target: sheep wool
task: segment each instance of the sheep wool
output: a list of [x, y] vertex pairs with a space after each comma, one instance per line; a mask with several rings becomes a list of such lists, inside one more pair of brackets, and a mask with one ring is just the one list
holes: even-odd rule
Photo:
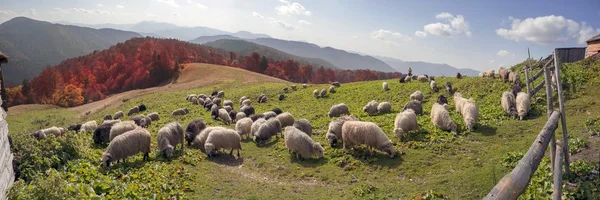
[[255, 114], [255, 110], [253, 106], [248, 105], [246, 106], [241, 107], [239, 111], [244, 113], [246, 116], [250, 116], [254, 114]]
[[277, 135], [281, 130], [281, 124], [279, 120], [275, 118], [271, 118], [265, 122], [261, 125], [260, 126], [255, 134], [254, 139], [254, 141], [258, 144], [265, 143], [263, 142], [268, 142], [272, 136], [277, 136]]
[[383, 102], [379, 103], [377, 107], [378, 113], [387, 113], [391, 112], [392, 106], [389, 102]]
[[232, 120], [232, 122], [236, 122], [237, 120], [237, 118], [236, 117], [238, 112], [234, 110], [230, 110], [232, 111], [229, 111], [229, 115]]
[[233, 102], [230, 100], [224, 100], [223, 103], [224, 106], [231, 106], [229, 107], [233, 108]]
[[220, 91], [217, 93], [217, 97], [219, 98], [223, 98], [225, 94], [225, 92], [224, 91]]
[[419, 126], [417, 122], [417, 118], [415, 112], [411, 109], [407, 109], [402, 112], [397, 114], [394, 123], [394, 132], [396, 136], [396, 137], [401, 138], [406, 137], [409, 131], [418, 130]]
[[139, 109], [140, 108], [136, 106], [132, 108], [128, 111], [127, 115], [130, 116], [132, 115], [140, 112]]
[[478, 109], [476, 102], [472, 99], [467, 99], [462, 106], [462, 112], [464, 122], [467, 129], [467, 130], [472, 131], [474, 126], [477, 124], [479, 114]]
[[335, 86], [330, 86], [328, 90], [330, 94], [331, 93], [333, 93], [331, 94], [336, 93], [335, 88]]
[[102, 144], [110, 142], [110, 134], [111, 128], [117, 123], [104, 123], [94, 130], [93, 136], [93, 140], [95, 144]]
[[111, 127], [110, 132], [109, 141], [111, 141], [116, 137], [124, 133], [137, 128], [138, 127], [135, 123], [134, 121], [124, 121], [115, 124]]
[[374, 100], [373, 100], [369, 102], [363, 107], [363, 111], [367, 113], [369, 114], [367, 115], [376, 115], [378, 111], [378, 107], [379, 103]]
[[310, 136], [311, 134], [312, 136], [312, 126], [308, 120], [306, 119], [301, 119], [294, 122], [293, 127], [298, 128], [296, 129], [300, 130]]
[[67, 130], [72, 131], [79, 132], [79, 131], [81, 128], [82, 124], [74, 124], [70, 125], [67, 129]]
[[251, 126], [251, 132], [252, 136], [256, 136], [256, 133], [262, 124], [266, 122], [267, 121], [263, 118], [258, 118], [260, 119], [255, 120]]
[[339, 142], [337, 141], [342, 139], [342, 128], [343, 124], [347, 121], [357, 121], [358, 119], [353, 116], [349, 115], [347, 116], [343, 116], [337, 119], [331, 121], [328, 126], [328, 130], [326, 135], [326, 139], [327, 139], [331, 147], [333, 147]]
[[229, 117], [229, 113], [224, 109], [222, 108], [218, 110], [218, 114], [220, 119], [227, 125], [231, 124], [232, 120], [230, 116]]
[[387, 82], [383, 82], [382, 85], [384, 91], [388, 91], [389, 90], [388, 83]]
[[220, 98], [214, 98], [212, 101], [214, 105], [221, 106], [222, 104], [222, 99]]
[[250, 106], [251, 104], [251, 100], [250, 99], [246, 99], [242, 102], [242, 106]]
[[112, 120], [113, 119], [111, 115], [110, 114], [106, 114], [103, 118], [103, 120]]
[[171, 122], [160, 129], [158, 132], [157, 140], [159, 148], [162, 154], [168, 158], [172, 157], [174, 149], [176, 148], [177, 144], [181, 144], [181, 148], [183, 151], [184, 143], [184, 131], [180, 124], [176, 122]]
[[159, 114], [156, 112], [154, 112], [147, 115], [147, 117], [148, 117], [153, 121], [158, 121], [160, 118]]
[[238, 112], [235, 117], [236, 121], [238, 121], [244, 118], [246, 118], [246, 116], [244, 112]]
[[228, 113], [234, 109], [230, 106], [223, 106], [222, 108], [226, 110]]
[[531, 103], [530, 97], [527, 93], [523, 92], [519, 92], [516, 98], [516, 107], [518, 115], [520, 120], [523, 120], [527, 115], [529, 111]]
[[183, 108], [179, 108], [181, 109], [177, 109], [172, 112], [172, 116], [180, 116], [184, 115], [188, 113], [186, 110], [186, 107], [185, 109]]
[[514, 72], [510, 71], [509, 74], [509, 82], [515, 84], [520, 84], [520, 75]]
[[295, 85], [291, 85], [292, 90], [296, 91], [297, 90], [297, 86]]
[[276, 118], [280, 121], [282, 128], [289, 126], [293, 126], [295, 120], [293, 115], [288, 112], [284, 112], [286, 113], [282, 113], [276, 116]]
[[404, 105], [403, 110], [403, 111], [408, 109], [412, 109], [417, 115], [421, 115], [423, 114], [422, 103], [420, 101], [416, 100], [411, 100], [413, 101], [410, 101], [406, 104]]
[[66, 133], [66, 130], [64, 128], [60, 128], [55, 126], [52, 126], [52, 127], [40, 130], [42, 134], [46, 136], [49, 135], [53, 135], [57, 137], [59, 137]]
[[495, 71], [490, 69], [491, 70], [487, 70], [485, 73], [485, 76], [488, 77], [494, 78], [495, 76]]
[[205, 153], [210, 157], [213, 153], [217, 152], [221, 149], [229, 149], [231, 150], [229, 154], [232, 156], [233, 150], [237, 150], [237, 157], [240, 158], [240, 150], [242, 149], [241, 144], [241, 138], [239, 134], [235, 131], [230, 129], [220, 129], [211, 132], [208, 136], [204, 145]]
[[449, 94], [453, 93], [451, 92], [453, 91], [451, 82], [447, 82], [446, 85], [446, 92]]
[[124, 115], [122, 111], [119, 111], [115, 113], [113, 119], [117, 120], [115, 119], [121, 119], [123, 116]]
[[458, 92], [454, 94], [453, 99], [455, 105], [456, 111], [457, 112], [462, 114], [462, 106], [467, 99], [463, 98], [461, 93], [458, 93]]
[[279, 108], [273, 108], [275, 109], [270, 110], [274, 112], [278, 115], [283, 113], [283, 111]]
[[319, 98], [319, 91], [320, 90], [316, 89], [314, 91], [313, 89], [313, 94], [315, 98]]
[[241, 103], [239, 104], [243, 106], [245, 104], [243, 102], [248, 99], [250, 99], [246, 96], [242, 96], [239, 101]]
[[443, 130], [449, 130], [455, 133], [457, 133], [457, 127], [450, 117], [446, 107], [447, 105], [448, 104], [441, 105], [437, 103], [434, 103], [432, 107], [431, 113], [430, 117], [433, 124], [437, 127]]
[[423, 75], [419, 75], [417, 78], [418, 81], [423, 82], [428, 82], [429, 81], [428, 77], [427, 77]]
[[439, 104], [444, 105], [442, 104], [447, 104], [448, 102], [447, 98], [443, 95], [439, 95], [441, 96], [438, 96], [438, 98], [436, 102]]
[[319, 159], [323, 158], [323, 153], [324, 149], [320, 144], [312, 140], [312, 138], [304, 132], [294, 127], [286, 127], [284, 135], [285, 135], [285, 145], [290, 153], [296, 153], [296, 159], [305, 158], [309, 158], [314, 155], [318, 155]]
[[191, 142], [195, 139], [197, 135], [207, 127], [203, 120], [196, 119], [188, 123], [185, 130], [185, 140], [187, 141], [188, 145], [191, 145]]
[[196, 136], [192, 142], [192, 146], [197, 148], [201, 149], [202, 152], [204, 152], [204, 145], [208, 136], [211, 132], [216, 130], [225, 129], [224, 127], [208, 127], [203, 130]]
[[500, 69], [498, 71], [499, 78], [503, 80], [504, 81], [508, 80], [509, 71], [503, 67], [500, 67]]
[[413, 100], [423, 101], [424, 96], [422, 92], [420, 91], [416, 91], [410, 95], [410, 99]]
[[364, 144], [370, 149], [368, 151], [372, 153], [371, 148], [374, 148], [386, 153], [391, 157], [395, 156], [394, 155], [394, 147], [391, 141], [380, 128], [376, 124], [371, 122], [352, 121], [348, 121], [343, 124], [342, 129], [342, 134], [343, 148], [345, 151], [354, 146]]
[[242, 119], [241, 119], [236, 122], [235, 129], [240, 136], [246, 135], [248, 139], [251, 135], [251, 129], [253, 122], [250, 118], [244, 118]]
[[151, 136], [149, 132], [145, 129], [140, 128], [136, 128], [125, 133], [115, 138], [111, 141], [106, 150], [102, 155], [102, 163], [104, 163], [106, 167], [110, 167], [111, 162], [120, 160], [128, 157], [133, 156], [139, 153], [144, 153], [143, 161], [149, 160], [149, 156], [151, 144]]
[[322, 98], [324, 98], [326, 96], [327, 92], [327, 90], [326, 89], [322, 89], [319, 96]]
[[430, 87], [433, 92], [438, 92], [438, 90], [436, 82], [433, 80], [431, 81], [430, 82]]
[[113, 125], [119, 122], [121, 122], [121, 120], [105, 120], [107, 121], [103, 121], [101, 125], [106, 124], [112, 124]]
[[264, 117], [267, 121], [268, 120], [277, 116], [277, 114], [273, 111], [268, 111], [264, 113], [263, 114], [263, 119]]
[[302, 86], [305, 90], [308, 86], [307, 84], [302, 84]]
[[94, 120], [86, 122], [85, 123], [81, 125], [80, 132], [93, 132], [98, 126], [96, 121]]
[[501, 105], [505, 113], [509, 115], [511, 117], [516, 117], [517, 115], [516, 105], [516, 101], [515, 97], [512, 92], [505, 92], [502, 94], [501, 101]]
[[336, 87], [341, 87], [341, 84], [337, 81], [333, 82], [332, 81], [332, 85]]
[[328, 113], [328, 115], [330, 118], [333, 117], [338, 117], [342, 115], [350, 115], [349, 109], [347, 105], [345, 103], [341, 103], [339, 104], [333, 105], [330, 109]]
[[289, 87], [285, 86], [283, 87], [283, 91], [287, 93], [289, 89], [287, 88]]

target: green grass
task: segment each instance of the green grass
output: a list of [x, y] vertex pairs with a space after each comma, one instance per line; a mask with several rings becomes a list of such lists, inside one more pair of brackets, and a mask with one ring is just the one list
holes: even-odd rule
[[[381, 87], [382, 80], [344, 84], [326, 98], [316, 99], [312, 96], [312, 90], [325, 88], [329, 85], [313, 85], [307, 89], [299, 89], [286, 94], [286, 100], [278, 102], [277, 97], [285, 83], [269, 83], [242, 85], [237, 81], [228, 81], [220, 84], [181, 91], [151, 94], [132, 99], [115, 109], [102, 110], [80, 121], [93, 120], [100, 122], [104, 114], [111, 114], [119, 110], [127, 111], [130, 107], [143, 103], [148, 107], [148, 112], [157, 112], [162, 116], [158, 122], [153, 122], [148, 129], [154, 137], [161, 126], [176, 120], [184, 126], [193, 119], [202, 119], [210, 126], [226, 126], [219, 121], [212, 120], [209, 112], [186, 101], [186, 94], [209, 94], [216, 89], [225, 91], [225, 99], [231, 99], [238, 110], [240, 96], [248, 96], [259, 113], [278, 107], [293, 114], [297, 119], [306, 118], [312, 123], [315, 134], [311, 137], [325, 146], [324, 158], [320, 160], [315, 158], [299, 161], [288, 153], [281, 138], [265, 147], [257, 147], [252, 141], [243, 139], [242, 159], [236, 160], [227, 155], [214, 159], [208, 159], [199, 150], [186, 147], [183, 152], [178, 151], [172, 161], [158, 157], [156, 139], [152, 140], [154, 152], [149, 162], [142, 162], [142, 155], [127, 159], [126, 163], [114, 166], [111, 170], [101, 169], [99, 159], [105, 147], [93, 145], [91, 133], [70, 134], [66, 137], [37, 142], [27, 135], [40, 127], [36, 125], [39, 118], [47, 121], [46, 125], [66, 126], [74, 122], [76, 114], [62, 109], [30, 112], [8, 117], [10, 135], [23, 139], [17, 143], [32, 143], [28, 146], [16, 146], [17, 150], [59, 142], [61, 146], [76, 146], [76, 152], [55, 159], [44, 169], [33, 168], [31, 180], [17, 182], [12, 190], [14, 197], [27, 199], [46, 198], [41, 194], [64, 190], [70, 198], [91, 198], [99, 196], [106, 198], [146, 198], [176, 196], [192, 199], [207, 197], [231, 199], [366, 199], [429, 197], [447, 197], [451, 199], [482, 199], [498, 181], [513, 168], [505, 167], [515, 161], [505, 158], [508, 152], [526, 152], [547, 120], [544, 100], [533, 105], [530, 115], [523, 121], [512, 120], [503, 113], [500, 104], [501, 92], [509, 90], [509, 85], [498, 80], [484, 78], [468, 78], [460, 79], [439, 77], [435, 79], [441, 86], [448, 80], [465, 97], [474, 98], [478, 104], [480, 112], [479, 124], [473, 132], [465, 131], [463, 119], [455, 110], [451, 95], [446, 95], [450, 103], [450, 115], [459, 126], [459, 135], [439, 130], [431, 124], [429, 114], [432, 105], [441, 92], [432, 94], [427, 83], [414, 82], [401, 84], [396, 80], [386, 80], [390, 85], [390, 91], [384, 92]], [[325, 133], [330, 119], [327, 115], [330, 106], [338, 103], [346, 103], [350, 108], [350, 112], [361, 120], [377, 123], [392, 140], [401, 156], [391, 158], [379, 152], [371, 157], [363, 147], [347, 153], [340, 148], [332, 148], [326, 145]], [[600, 88], [596, 85], [585, 88], [586, 93], [575, 99], [570, 100], [566, 106], [569, 134], [574, 138], [586, 138], [589, 134], [585, 122], [600, 114], [600, 106], [597, 93], [591, 93]], [[395, 116], [409, 100], [409, 95], [416, 90], [421, 90], [425, 95], [423, 115], [418, 117], [421, 130], [409, 133], [408, 137], [402, 141], [393, 135], [393, 123]], [[369, 117], [361, 108], [371, 100], [392, 102], [392, 113]], [[176, 118], [170, 116], [171, 111], [182, 107], [190, 107], [190, 114]], [[265, 105], [256, 103], [256, 97], [263, 92], [269, 99]], [[54, 184], [58, 187], [43, 187]], [[45, 171], [49, 167], [57, 170]], [[57, 152], [64, 148], [56, 147]], [[562, 133], [557, 131], [558, 139]]]

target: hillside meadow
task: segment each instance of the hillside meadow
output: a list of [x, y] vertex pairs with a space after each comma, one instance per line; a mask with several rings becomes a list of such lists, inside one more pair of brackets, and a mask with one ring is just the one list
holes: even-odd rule
[[[225, 199], [405, 199], [418, 198], [481, 199], [512, 168], [529, 147], [546, 122], [546, 101], [542, 98], [535, 98], [529, 115], [523, 122], [505, 116], [500, 105], [500, 97], [503, 91], [508, 91], [509, 84], [496, 79], [468, 77], [463, 79], [435, 77], [441, 92], [432, 93], [428, 83], [417, 82], [399, 83], [396, 79], [343, 84], [336, 92], [319, 99], [313, 98], [312, 91], [329, 87], [329, 85], [311, 85], [307, 88], [285, 93], [286, 99], [282, 101], [277, 100], [282, 88], [292, 83], [244, 83], [238, 79], [222, 80], [214, 84], [183, 90], [157, 92], [126, 100], [116, 107], [109, 106], [78, 119], [79, 113], [63, 108], [43, 107], [9, 115], [8, 120], [11, 135], [15, 144], [13, 150], [20, 159], [20, 177], [9, 193], [10, 199], [99, 199], [148, 198], [167, 199], [175, 197], [186, 199], [199, 199], [206, 197]], [[272, 140], [268, 145], [258, 147], [250, 139], [242, 138], [241, 159], [224, 154], [216, 158], [209, 158], [197, 149], [187, 147], [182, 151], [177, 150], [174, 158], [168, 160], [160, 157], [156, 143], [156, 134], [161, 127], [175, 120], [184, 126], [194, 119], [202, 119], [210, 126], [234, 127], [212, 119], [209, 112], [185, 100], [187, 94], [209, 94], [214, 90], [225, 90], [225, 99], [231, 99], [239, 110], [239, 97], [248, 96], [259, 114], [277, 107], [294, 115], [296, 119], [307, 118], [312, 124], [315, 134], [311, 137], [325, 147], [324, 158], [299, 161], [287, 151], [281, 138]], [[53, 125], [66, 127], [70, 124], [94, 120], [100, 123], [104, 115], [126, 110], [143, 102], [149, 110], [142, 113], [158, 112], [162, 117], [148, 128], [153, 137], [151, 161], [144, 162], [141, 155], [129, 158], [127, 162], [115, 165], [109, 170], [100, 166], [100, 157], [106, 146], [94, 145], [91, 133], [69, 133], [65, 136], [37, 141], [28, 135], [35, 130]], [[328, 124], [332, 119], [327, 116], [330, 106], [345, 102], [350, 108], [350, 112], [361, 120], [377, 123], [393, 142], [398, 156], [391, 158], [378, 151], [371, 157], [363, 146], [345, 153], [341, 147], [330, 148], [325, 139]], [[598, 136], [600, 104], [597, 81], [584, 82], [578, 96], [569, 100], [566, 106], [569, 135], [583, 144], [574, 145], [574, 153], [588, 151]], [[395, 116], [409, 100], [409, 95], [418, 89], [425, 94], [424, 114], [417, 117], [421, 128], [401, 140], [393, 135], [393, 125]], [[584, 157], [581, 161], [573, 162], [574, 175], [565, 175], [570, 182], [581, 183], [571, 192], [565, 192], [565, 198], [580, 199], [597, 196], [600, 183], [591, 179], [589, 173], [595, 166], [589, 162], [591, 158]], [[476, 99], [480, 113], [479, 124], [473, 132], [465, 131], [463, 119], [455, 110], [451, 95], [446, 94], [442, 86], [448, 81], [452, 82], [454, 88], [464, 96]], [[441, 93], [448, 98], [450, 115], [460, 128], [458, 134], [443, 131], [433, 127], [429, 116], [432, 104]], [[547, 162], [541, 166], [530, 187], [521, 198], [526, 199], [549, 198], [552, 191]], [[369, 117], [361, 108], [371, 100], [391, 102], [393, 112]], [[180, 117], [170, 117], [171, 111], [188, 106], [190, 114]], [[256, 104], [256, 97], [263, 93], [267, 95], [268, 103]], [[388, 81], [391, 90], [383, 92], [381, 84]], [[600, 66], [594, 62], [594, 70]], [[560, 139], [560, 127], [556, 133]], [[222, 73], [229, 73], [225, 67]]]

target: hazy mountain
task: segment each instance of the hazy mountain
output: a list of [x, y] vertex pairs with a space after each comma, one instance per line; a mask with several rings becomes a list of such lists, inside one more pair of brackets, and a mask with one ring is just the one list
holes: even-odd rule
[[463, 68], [459, 69], [455, 67], [445, 64], [430, 63], [418, 61], [404, 61], [397, 59], [385, 57], [377, 57], [391, 66], [398, 71], [402, 73], [408, 73], [408, 68], [411, 67], [414, 74], [426, 74], [434, 76], [455, 76], [457, 72], [459, 72], [464, 75], [471, 76], [478, 76], [479, 71], [467, 68]]
[[198, 44], [203, 44], [223, 39], [229, 39], [233, 40], [240, 39], [239, 37], [235, 37], [230, 35], [215, 35], [213, 36], [202, 36], [190, 41], [190, 42]]
[[80, 56], [87, 54], [95, 50], [101, 50], [134, 37], [140, 37], [142, 35], [132, 32], [110, 29], [96, 29], [67, 25], [55, 24], [47, 22], [35, 20], [23, 17], [17, 17], [0, 24], [0, 50], [9, 57], [9, 63], [3, 66], [3, 73], [6, 80], [7, 84], [20, 84], [23, 79], [30, 79], [39, 74], [45, 66], [55, 65], [68, 58]]
[[231, 35], [240, 38], [249, 39], [266, 38], [272, 38], [268, 35], [264, 34], [257, 34], [251, 33], [247, 31], [241, 31], [234, 33]]

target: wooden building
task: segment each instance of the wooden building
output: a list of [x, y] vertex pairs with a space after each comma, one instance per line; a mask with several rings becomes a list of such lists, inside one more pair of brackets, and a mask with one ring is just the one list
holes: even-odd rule
[[587, 43], [587, 48], [585, 56], [586, 58], [595, 54], [600, 53], [600, 34], [599, 34], [586, 41]]
[[8, 63], [8, 57], [1, 52], [0, 53], [0, 96], [2, 100], [2, 104], [1, 106], [7, 113], [8, 109], [8, 96], [5, 89], [5, 84], [3, 76], [3, 71], [1, 67], [2, 64], [7, 63]]

